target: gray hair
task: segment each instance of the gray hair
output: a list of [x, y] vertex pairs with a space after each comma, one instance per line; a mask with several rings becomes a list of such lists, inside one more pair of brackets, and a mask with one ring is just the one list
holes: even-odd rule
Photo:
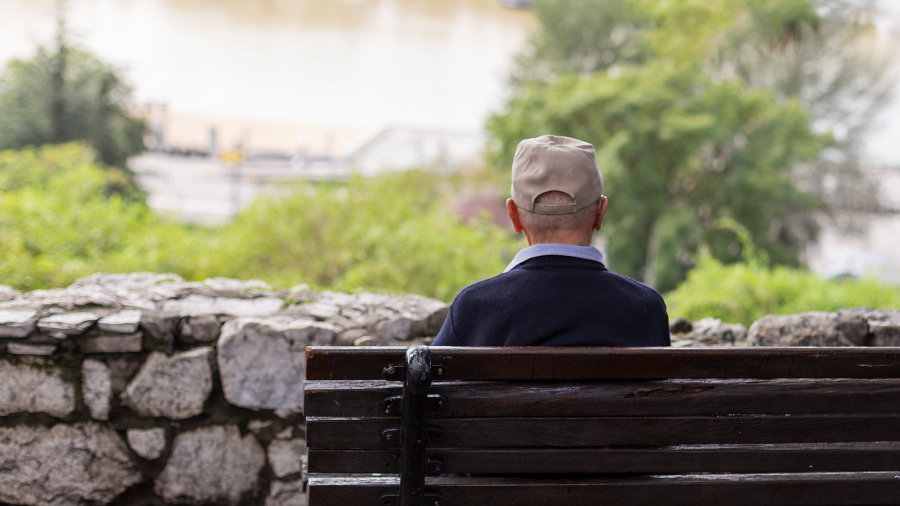
[[[553, 215], [548, 215], [533, 213], [519, 207], [519, 215], [523, 226], [530, 231], [539, 234], [553, 233], [555, 231], [576, 231], [590, 229], [596, 217], [599, 202], [572, 213]], [[558, 191], [549, 191], [536, 197], [535, 202], [554, 204], [574, 203], [574, 199], [565, 193]]]

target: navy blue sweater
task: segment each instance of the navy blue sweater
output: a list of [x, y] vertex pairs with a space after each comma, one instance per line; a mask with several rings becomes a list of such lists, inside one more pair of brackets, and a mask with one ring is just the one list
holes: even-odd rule
[[449, 314], [433, 345], [442, 346], [670, 346], [670, 338], [667, 313], [663, 299], [655, 290], [629, 278], [609, 271], [602, 263], [573, 257], [549, 255], [529, 259], [507, 272], [463, 288], [452, 304]]

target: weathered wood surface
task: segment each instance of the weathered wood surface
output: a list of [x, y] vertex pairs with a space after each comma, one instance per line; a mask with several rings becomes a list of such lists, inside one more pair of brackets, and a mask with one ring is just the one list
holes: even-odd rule
[[[429, 452], [431, 458], [441, 462], [440, 473], [509, 474], [541, 473], [546, 474], [679, 474], [703, 472], [720, 473], [848, 472], [853, 471], [885, 471], [900, 470], [900, 442], [878, 442], [872, 443], [788, 444], [782, 445], [705, 445], [658, 447], [564, 448], [543, 449], [511, 448], [487, 449], [434, 449]], [[309, 471], [313, 473], [398, 473], [399, 450], [313, 450], [309, 457]]]
[[[528, 479], [512, 478], [431, 478], [425, 483], [439, 493], [439, 506], [470, 506], [474, 504], [489, 504], [493, 506], [529, 506], [555, 504], [570, 506], [594, 506], [600, 504], [613, 504], [619, 506], [795, 506], [900, 505], [900, 480], [897, 473], [871, 472], [865, 473], [751, 474], [617, 478]], [[393, 493], [397, 489], [399, 480], [395, 478], [311, 478], [309, 482], [309, 506], [338, 506], [376, 504], [380, 495]]]
[[[697, 350], [598, 348], [437, 348], [431, 348], [434, 362], [446, 368], [429, 393], [444, 397], [443, 409], [427, 417], [432, 433], [427, 450], [433, 474], [454, 473], [535, 475], [530, 478], [429, 478], [441, 506], [484, 504], [503, 506], [559, 504], [574, 505], [759, 506], [900, 505], [900, 348], [778, 348]], [[385, 366], [403, 364], [404, 348], [307, 348], [306, 406], [310, 472], [315, 473], [397, 473], [399, 464], [399, 441], [386, 442], [382, 432], [400, 427], [400, 417], [385, 411], [385, 398], [400, 395], [399, 383], [382, 381]], [[310, 506], [345, 506], [351, 503], [396, 506], [397, 478], [310, 478]]]
[[[900, 413], [900, 380], [697, 380], [528, 383], [516, 382], [463, 382], [435, 383], [429, 393], [443, 396], [447, 401], [438, 416], [442, 418], [497, 417], [574, 417], [680, 415], [783, 414], [822, 414], [826, 413], [875, 414]], [[386, 416], [384, 398], [400, 395], [400, 388], [395, 382], [379, 381], [311, 381], [306, 384], [306, 411], [320, 417], [373, 417]]]
[[[887, 441], [900, 440], [900, 415], [800, 415], [793, 416], [677, 417], [540, 418], [465, 418], [429, 420], [429, 427], [440, 427], [446, 435], [441, 440], [429, 442], [429, 447], [557, 447], [629, 445], [740, 444], [765, 444]], [[312, 449], [379, 449], [396, 447], [383, 441], [380, 436], [384, 430], [400, 427], [396, 419], [324, 419], [310, 416], [307, 420], [307, 444]]]
[[[431, 347], [434, 364], [441, 364], [447, 367], [443, 380], [571, 380], [675, 378], [696, 379], [755, 378], [759, 379], [796, 378], [900, 378], [900, 348], [758, 348], [724, 349], [618, 348], [555, 348], [533, 347], [477, 348]], [[307, 351], [307, 380], [383, 380], [383, 368], [391, 364], [402, 364], [405, 348], [391, 347], [374, 349], [359, 347], [309, 347]]]

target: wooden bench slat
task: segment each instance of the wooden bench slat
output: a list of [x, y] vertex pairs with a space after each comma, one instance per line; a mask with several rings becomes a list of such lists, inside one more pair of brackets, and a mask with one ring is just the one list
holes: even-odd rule
[[[592, 473], [599, 474], [680, 474], [702, 472], [762, 473], [785, 472], [811, 472], [888, 471], [900, 469], [900, 442], [878, 442], [871, 443], [786, 444], [782, 445], [702, 445], [663, 447], [615, 447], [611, 448], [497, 449], [434, 449], [428, 454], [439, 457], [442, 473], [509, 474], [531, 473], [552, 474]], [[311, 450], [309, 454], [309, 472], [316, 473], [398, 473], [399, 450]]]
[[[506, 506], [529, 506], [553, 504], [564, 504], [568, 506], [592, 506], [600, 504], [614, 504], [618, 506], [762, 506], [839, 506], [864, 504], [874, 506], [900, 505], [900, 480], [895, 472], [863, 473], [747, 474], [621, 478], [611, 479], [600, 478], [560, 479], [482, 478], [429, 478], [425, 485], [438, 492], [438, 506], [469, 506], [473, 504], [490, 504]], [[399, 480], [394, 478], [309, 478], [309, 506], [337, 506], [378, 504], [380, 495], [397, 491]], [[381, 502], [387, 506], [398, 506]]]
[[[519, 348], [467, 348], [431, 347], [434, 363], [447, 366], [445, 380], [568, 380], [683, 378], [900, 378], [900, 348], [761, 348], [725, 349], [615, 348], [579, 348], [549, 348], [541, 347]], [[406, 348], [388, 347], [375, 350], [360, 347], [309, 347], [307, 351], [307, 380], [368, 380], [383, 379], [383, 370], [388, 364], [401, 364]]]
[[[715, 444], [760, 444], [892, 441], [900, 440], [900, 415], [800, 415], [794, 416], [678, 417], [533, 418], [467, 418], [430, 420], [428, 425], [442, 428], [447, 433], [443, 441], [430, 443], [428, 447], [509, 447], [643, 445]], [[329, 449], [377, 449], [395, 447], [384, 443], [380, 436], [384, 430], [399, 427], [398, 421], [393, 419], [329, 419], [309, 417], [307, 421], [307, 443], [310, 448]]]
[[[791, 414], [842, 413], [877, 414], [900, 413], [900, 379], [852, 380], [801, 379], [797, 380], [700, 380], [638, 381], [576, 383], [468, 382], [434, 383], [429, 393], [445, 396], [447, 403], [438, 416], [442, 418], [490, 417], [615, 416], [767, 414]], [[306, 384], [305, 409], [321, 417], [384, 417], [384, 398], [400, 395], [400, 389], [395, 382], [374, 381], [311, 381]]]

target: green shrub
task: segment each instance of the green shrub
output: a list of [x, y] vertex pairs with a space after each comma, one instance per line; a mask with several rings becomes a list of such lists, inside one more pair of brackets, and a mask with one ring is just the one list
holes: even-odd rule
[[453, 188], [443, 176], [421, 171], [400, 172], [369, 179], [356, 178], [348, 184], [313, 185], [299, 184], [284, 196], [261, 198], [229, 225], [214, 228], [192, 227], [159, 219], [143, 202], [108, 191], [120, 180], [121, 173], [95, 164], [93, 152], [79, 143], [0, 153], [0, 282], [24, 290], [62, 286], [93, 272], [170, 271], [192, 280], [215, 276], [264, 279], [279, 288], [305, 283], [321, 288], [413, 292], [449, 300], [466, 284], [499, 273], [521, 244], [509, 234], [484, 221], [468, 227], [446, 209], [445, 193]]
[[448, 188], [442, 177], [433, 173], [412, 170], [366, 179], [358, 177], [346, 185], [300, 185], [286, 197], [261, 198], [246, 210], [223, 233], [231, 271], [240, 277], [261, 277], [280, 287], [302, 282], [344, 290], [367, 289], [419, 293], [450, 301], [464, 285], [499, 273], [521, 245], [507, 233], [484, 221], [471, 226], [466, 225], [448, 211], [443, 195]]
[[709, 255], [700, 255], [697, 266], [689, 273], [685, 282], [665, 296], [670, 318], [683, 317], [693, 321], [709, 316], [746, 325], [767, 314], [789, 314], [810, 311], [831, 311], [848, 307], [873, 307], [895, 309], [900, 308], [900, 289], [881, 284], [872, 279], [840, 281], [823, 279], [808, 271], [780, 266], [769, 268], [756, 261], [725, 265]]
[[98, 271], [121, 272], [136, 270], [175, 271], [190, 278], [203, 275], [204, 262], [195, 263], [196, 255], [184, 255], [186, 248], [194, 253], [203, 251], [208, 245], [210, 234], [184, 226], [163, 222], [143, 203], [109, 191], [111, 187], [118, 187], [122, 177], [121, 171], [103, 168], [95, 163], [93, 152], [81, 144], [73, 144], [0, 152], [0, 252], [0, 282], [25, 290], [66, 285], [78, 278]]

